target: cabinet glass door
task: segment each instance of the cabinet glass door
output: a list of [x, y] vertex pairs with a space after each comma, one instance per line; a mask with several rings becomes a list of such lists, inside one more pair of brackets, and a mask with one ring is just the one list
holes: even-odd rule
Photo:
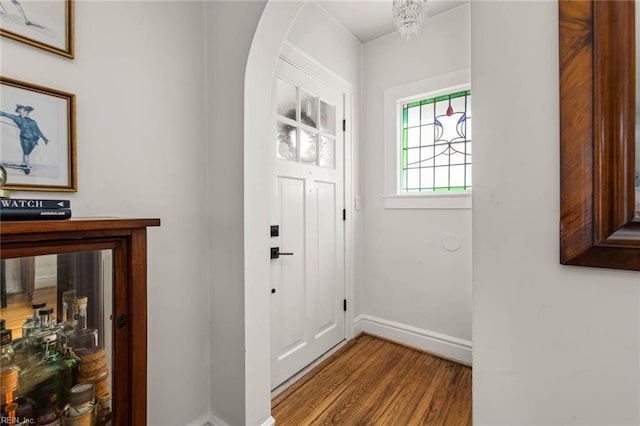
[[0, 314], [2, 352], [0, 363], [0, 388], [3, 419], [8, 418], [11, 424], [61, 424], [108, 425], [112, 417], [113, 311], [114, 254], [111, 249], [5, 259], [0, 262], [1, 305]]

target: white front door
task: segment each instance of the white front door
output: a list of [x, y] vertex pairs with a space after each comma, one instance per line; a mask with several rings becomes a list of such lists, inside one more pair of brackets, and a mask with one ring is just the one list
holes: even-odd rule
[[345, 339], [344, 284], [344, 133], [342, 125], [344, 107], [343, 94], [317, 80], [298, 68], [280, 59], [275, 83], [277, 128], [272, 153], [276, 158], [272, 181], [271, 224], [278, 226], [278, 236], [271, 237], [271, 247], [279, 247], [281, 254], [279, 258], [271, 260], [272, 387], [273, 389]]

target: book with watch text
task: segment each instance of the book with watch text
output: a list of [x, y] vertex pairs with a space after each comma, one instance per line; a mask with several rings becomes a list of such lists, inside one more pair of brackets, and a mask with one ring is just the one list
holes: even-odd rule
[[70, 200], [36, 199], [22, 199], [0, 198], [0, 208], [5, 209], [70, 209]]

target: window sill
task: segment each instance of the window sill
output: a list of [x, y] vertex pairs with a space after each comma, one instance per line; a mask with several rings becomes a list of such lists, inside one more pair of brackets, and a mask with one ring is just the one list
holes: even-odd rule
[[464, 192], [448, 193], [413, 194], [389, 195], [384, 196], [384, 209], [472, 209], [472, 200], [471, 191]]

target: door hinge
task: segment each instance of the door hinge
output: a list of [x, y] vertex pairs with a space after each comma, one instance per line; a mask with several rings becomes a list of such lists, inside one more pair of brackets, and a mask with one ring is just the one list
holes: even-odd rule
[[343, 217], [343, 221], [346, 221], [346, 209], [343, 209], [342, 215]]
[[346, 119], [343, 119], [342, 123], [343, 131], [347, 132], [346, 131]]
[[346, 313], [347, 309], [347, 299], [343, 299], [343, 309]]

